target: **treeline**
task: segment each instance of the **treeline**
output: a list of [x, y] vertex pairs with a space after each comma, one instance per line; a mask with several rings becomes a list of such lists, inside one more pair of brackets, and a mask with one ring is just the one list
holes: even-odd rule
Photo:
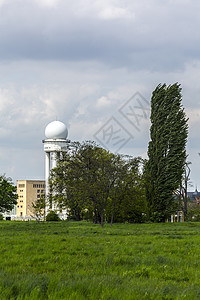
[[72, 216], [78, 220], [83, 218], [94, 221], [95, 223], [100, 222], [102, 226], [104, 221], [111, 222], [142, 222], [148, 220], [156, 222], [163, 222], [170, 218], [171, 214], [175, 213], [179, 209], [183, 209], [185, 216], [187, 215], [187, 181], [190, 179], [186, 175], [186, 168], [188, 164], [186, 152], [186, 145], [188, 134], [188, 121], [182, 103], [181, 89], [180, 84], [176, 83], [168, 86], [166, 84], [158, 85], [152, 94], [151, 103], [151, 119], [150, 138], [148, 149], [148, 160], [145, 161], [138, 157], [136, 158], [111, 153], [92, 142], [78, 143], [72, 143], [69, 147], [69, 151], [63, 154], [58, 160], [58, 167], [52, 171], [50, 182], [50, 202], [56, 202], [59, 208], [68, 207]]
[[50, 187], [50, 192], [49, 201], [57, 204], [60, 209], [68, 207], [71, 217], [77, 220], [86, 219], [102, 225], [106, 221], [111, 223], [116, 222], [144, 222], [147, 218], [148, 211], [145, 193], [144, 175], [143, 174], [144, 161], [140, 157], [135, 158], [112, 153], [98, 146], [93, 142], [74, 142], [69, 145], [69, 151], [63, 154], [58, 159], [58, 166], [52, 170], [51, 178], [49, 183]]

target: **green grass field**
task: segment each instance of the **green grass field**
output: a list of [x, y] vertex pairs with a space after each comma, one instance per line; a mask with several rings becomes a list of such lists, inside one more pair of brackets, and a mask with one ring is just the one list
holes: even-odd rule
[[85, 222], [69, 222], [47, 223], [3, 221], [0, 225], [0, 299], [78, 299], [194, 299], [200, 299], [200, 223], [166, 224], [114, 224], [112, 228], [107, 223], [103, 229], [99, 226]]

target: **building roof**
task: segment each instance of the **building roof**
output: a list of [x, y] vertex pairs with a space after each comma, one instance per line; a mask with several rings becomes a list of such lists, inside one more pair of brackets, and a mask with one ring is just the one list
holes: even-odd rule
[[200, 193], [197, 189], [197, 187], [194, 192], [188, 192], [187, 194], [188, 196], [191, 200], [195, 200], [196, 198], [200, 198]]

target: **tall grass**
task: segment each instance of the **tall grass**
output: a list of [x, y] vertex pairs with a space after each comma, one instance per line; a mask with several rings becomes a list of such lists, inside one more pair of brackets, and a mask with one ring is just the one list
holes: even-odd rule
[[0, 222], [0, 299], [122, 299], [200, 299], [200, 223], [166, 224], [114, 224], [112, 228], [107, 224], [103, 229], [99, 226], [85, 222], [69, 222], [47, 223], [25, 222], [5, 222]]

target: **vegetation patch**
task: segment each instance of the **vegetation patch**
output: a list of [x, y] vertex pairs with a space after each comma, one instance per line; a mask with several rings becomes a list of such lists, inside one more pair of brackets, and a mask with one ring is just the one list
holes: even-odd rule
[[102, 228], [98, 225], [87, 222], [64, 222], [48, 222], [44, 223], [30, 222], [11, 222], [1, 221], [0, 226], [0, 299], [114, 299], [199, 299], [200, 295], [200, 246], [199, 223], [159, 224], [113, 224], [112, 228], [107, 224]]

